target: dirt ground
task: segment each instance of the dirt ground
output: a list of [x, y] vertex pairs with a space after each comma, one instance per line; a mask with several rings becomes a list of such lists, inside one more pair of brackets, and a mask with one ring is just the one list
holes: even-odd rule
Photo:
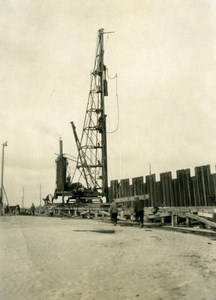
[[[0, 300], [55, 300], [59, 299], [82, 300], [130, 300], [134, 299], [157, 300], [161, 299], [172, 300], [178, 299], [203, 300], [216, 300], [216, 240], [212, 238], [161, 230], [135, 227], [117, 226], [97, 220], [77, 219], [65, 219], [48, 217], [18, 216], [2, 216], [0, 220]], [[106, 230], [114, 229], [115, 233], [110, 234], [96, 231], [101, 229]]]

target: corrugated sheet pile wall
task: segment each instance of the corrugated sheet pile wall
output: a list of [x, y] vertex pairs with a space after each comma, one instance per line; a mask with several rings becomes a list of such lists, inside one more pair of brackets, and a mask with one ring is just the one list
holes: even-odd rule
[[132, 182], [130, 184], [130, 179], [112, 180], [109, 188], [110, 200], [116, 198], [132, 196], [144, 194], [149, 194], [150, 198], [148, 201], [147, 206], [181, 207], [186, 206], [211, 206], [216, 205], [216, 174], [211, 174], [210, 165], [203, 166], [195, 167], [195, 176], [191, 176], [190, 168], [176, 171], [176, 178], [172, 180], [172, 173], [170, 172], [160, 173], [160, 181], [156, 181], [156, 174], [145, 176], [145, 181], [143, 176], [132, 178]]

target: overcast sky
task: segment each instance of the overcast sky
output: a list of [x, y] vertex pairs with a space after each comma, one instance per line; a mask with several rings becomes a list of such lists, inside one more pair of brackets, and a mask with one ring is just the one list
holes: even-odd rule
[[[109, 180], [129, 178], [148, 175], [150, 163], [152, 172], [158, 175], [163, 172], [171, 171], [175, 179], [177, 169], [190, 168], [193, 175], [195, 166], [210, 164], [212, 173], [215, 172], [216, 152], [216, 1], [211, 0], [103, 0], [80, 1], [62, 0], [0, 0], [0, 131], [0, 143], [9, 142], [5, 148], [4, 173], [4, 186], [11, 204], [21, 204], [23, 186], [25, 193], [25, 205], [29, 206], [33, 201], [37, 206], [40, 202], [40, 184], [43, 198], [49, 193], [54, 194], [56, 174], [55, 163], [56, 155], [59, 151], [59, 137], [63, 140], [64, 154], [77, 155], [76, 148], [70, 121], [74, 121], [80, 136], [84, 119], [90, 85], [90, 73], [93, 67], [96, 43], [97, 31], [101, 28], [115, 33], [105, 37], [105, 61], [111, 77], [118, 73], [119, 127], [117, 133], [108, 135], [108, 150]], [[107, 131], [115, 130], [118, 120], [115, 80], [110, 80], [109, 85], [109, 95], [106, 99]], [[76, 165], [70, 163], [71, 173]]]

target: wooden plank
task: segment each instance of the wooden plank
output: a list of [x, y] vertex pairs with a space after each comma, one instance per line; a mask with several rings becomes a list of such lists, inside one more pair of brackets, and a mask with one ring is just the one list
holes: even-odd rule
[[154, 174], [150, 175], [147, 175], [146, 178], [146, 191], [145, 189], [146, 194], [149, 194], [149, 200], [150, 198], [149, 205], [149, 206], [153, 207], [154, 206], [155, 198], [155, 189], [156, 175]]
[[205, 166], [201, 167], [201, 178], [202, 186], [203, 192], [202, 190], [203, 194], [203, 201], [204, 201], [203, 205], [206, 206], [207, 206], [207, 202], [206, 191], [205, 176], [205, 167], [203, 167]]
[[193, 200], [193, 204], [194, 206], [198, 206], [199, 201], [197, 187], [197, 180], [195, 176], [194, 176], [192, 177], [191, 178], [192, 186]]
[[164, 203], [165, 207], [166, 207], [170, 206], [169, 201], [169, 194], [167, 182], [167, 173], [165, 173], [167, 172], [163, 173], [163, 177], [164, 189], [164, 201], [165, 199]]
[[[149, 194], [148, 190], [147, 189], [147, 184], [145, 181], [143, 185], [144, 190], [143, 194]], [[150, 198], [149, 200], [145, 202], [145, 206], [148, 207], [152, 206], [151, 205], [150, 202]]]
[[166, 196], [165, 185], [164, 177], [164, 173], [160, 173], [161, 190], [162, 192], [162, 200], [163, 206], [167, 206]]
[[182, 194], [183, 192], [181, 180], [181, 170], [177, 170], [176, 172], [177, 176], [177, 181], [178, 197], [178, 201], [176, 205], [177, 207], [181, 207], [183, 206], [183, 202], [182, 200], [183, 196]]
[[126, 179], [121, 179], [120, 182], [120, 197], [125, 197], [130, 196], [130, 182], [128, 178]]
[[146, 195], [139, 195], [127, 197], [124, 197], [115, 199], [113, 200], [117, 203], [127, 202], [134, 201], [137, 199], [147, 201], [149, 200], [149, 194], [144, 194]]
[[164, 213], [166, 212], [158, 214], [152, 215], [147, 215], [147, 218], [150, 219], [157, 219], [162, 218], [169, 217], [172, 215], [169, 213]]
[[182, 196], [182, 206], [187, 206], [186, 198], [186, 194], [185, 179], [185, 171], [183, 168], [181, 171], [181, 180]]
[[211, 176], [210, 165], [208, 165], [205, 167], [206, 179], [206, 191], [207, 201], [207, 205], [210, 206], [211, 204], [211, 200], [210, 198], [212, 189], [211, 188]]
[[173, 179], [172, 181], [173, 191], [173, 205], [174, 207], [177, 206], [178, 200], [178, 192], [177, 183], [177, 179]]
[[210, 169], [210, 165], [206, 165], [204, 166], [196, 167], [195, 170], [196, 175], [198, 182], [198, 188], [200, 195], [200, 204], [198, 205], [203, 205], [208, 206], [206, 205], [211, 205], [210, 197], [211, 193], [211, 180]]
[[170, 172], [168, 172], [169, 189], [170, 197], [170, 205], [173, 206], [174, 206], [175, 203], [174, 194], [172, 179], [172, 173]]
[[176, 215], [181, 218], [186, 218], [185, 213], [180, 212], [176, 212]]
[[116, 199], [119, 195], [119, 187], [118, 180], [112, 180], [110, 182], [110, 186], [109, 199], [110, 203], [115, 197]]
[[188, 217], [194, 220], [196, 220], [205, 224], [211, 227], [216, 228], [216, 223], [213, 222], [205, 219], [206, 218], [200, 217], [197, 215], [189, 213], [184, 214], [187, 216], [185, 217]]
[[129, 195], [127, 196], [132, 196], [133, 194], [133, 185], [131, 183], [129, 186]]
[[155, 194], [155, 198], [154, 205], [158, 207], [159, 206], [163, 206], [162, 203], [163, 203], [162, 196], [161, 182], [160, 181], [156, 181], [158, 182], [155, 182], [155, 190], [156, 190]]
[[192, 206], [193, 204], [192, 190], [191, 185], [191, 178], [190, 169], [186, 169], [185, 171], [186, 181], [186, 198], [187, 206]]
[[200, 174], [200, 167], [195, 167], [195, 174], [196, 182], [197, 190], [196, 188], [197, 196], [197, 201], [196, 201], [198, 206], [203, 206], [202, 195], [200, 189], [200, 183], [199, 185], [200, 178], [199, 180]]
[[174, 227], [178, 225], [178, 216], [173, 214], [172, 213], [171, 222], [171, 226]]
[[183, 192], [184, 206], [189, 206], [188, 192], [187, 179], [187, 171], [184, 169], [182, 173], [182, 178], [183, 188]]
[[213, 213], [212, 213], [198, 212], [198, 216], [202, 217], [207, 218], [213, 219]]
[[132, 185], [133, 191], [133, 195], [139, 195], [144, 194], [144, 188], [143, 184], [144, 180], [143, 176], [138, 177], [132, 178]]
[[[150, 181], [149, 176], [146, 176], [145, 179], [146, 183], [144, 183], [144, 193], [146, 194], [150, 194]], [[151, 207], [151, 203], [150, 198], [148, 202], [147, 200], [147, 206], [150, 207]]]
[[117, 220], [125, 221], [127, 219], [125, 217], [118, 215], [117, 218]]
[[86, 211], [84, 211], [80, 213], [80, 215], [84, 215], [90, 213], [90, 211], [88, 210]]
[[215, 174], [211, 174], [211, 188], [210, 201], [210, 205], [213, 205], [215, 203], [216, 205], [216, 174], [214, 173]]
[[155, 205], [156, 188], [156, 174], [153, 174], [150, 176], [151, 180], [151, 192], [152, 190], [151, 195], [152, 195], [151, 200], [151, 206], [154, 207]]
[[71, 215], [64, 212], [60, 210], [59, 213], [60, 214], [66, 217], [71, 218]]
[[110, 216], [110, 213], [105, 211], [101, 211], [102, 216], [103, 215]]
[[170, 188], [169, 177], [169, 173], [172, 173], [170, 172], [166, 172], [165, 175], [165, 184], [166, 192], [167, 202], [167, 206], [171, 206], [171, 199]]

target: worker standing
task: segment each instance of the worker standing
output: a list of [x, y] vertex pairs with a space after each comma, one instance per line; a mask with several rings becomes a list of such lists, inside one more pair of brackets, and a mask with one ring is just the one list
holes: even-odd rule
[[137, 197], [135, 197], [134, 206], [134, 211], [137, 221], [138, 219], [140, 223], [140, 227], [141, 229], [144, 225], [144, 201], [142, 201]]
[[111, 219], [115, 226], [116, 226], [117, 222], [117, 220], [118, 210], [117, 205], [114, 201], [113, 199], [112, 202], [110, 206], [110, 211]]
[[32, 215], [34, 216], [35, 214], [35, 206], [33, 202], [30, 209]]

